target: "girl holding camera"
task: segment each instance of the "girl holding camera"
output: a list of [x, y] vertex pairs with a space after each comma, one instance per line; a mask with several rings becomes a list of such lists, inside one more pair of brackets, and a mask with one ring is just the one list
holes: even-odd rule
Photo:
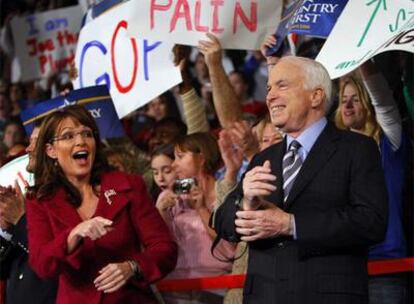
[[[180, 180], [176, 184], [176, 197], [168, 202], [161, 202], [161, 197], [157, 202], [157, 207], [170, 228], [179, 248], [177, 267], [168, 277], [176, 279], [181, 278], [191, 278], [221, 275], [230, 272], [232, 264], [220, 261], [211, 255], [210, 249], [216, 233], [209, 227], [209, 221], [216, 199], [215, 185], [216, 181], [214, 175], [221, 162], [217, 141], [210, 133], [194, 133], [177, 139], [174, 148], [175, 159], [171, 166]], [[222, 303], [224, 292], [192, 291], [188, 293], [170, 293], [164, 295], [167, 303]], [[232, 244], [221, 242], [215, 251], [220, 256], [232, 257], [235, 252]]]

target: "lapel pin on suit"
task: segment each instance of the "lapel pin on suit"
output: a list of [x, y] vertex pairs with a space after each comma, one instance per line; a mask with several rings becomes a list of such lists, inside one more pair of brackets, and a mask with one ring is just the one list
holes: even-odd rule
[[109, 189], [104, 192], [104, 195], [108, 204], [111, 205], [112, 203], [111, 196], [113, 196], [117, 194], [115, 190], [113, 189]]

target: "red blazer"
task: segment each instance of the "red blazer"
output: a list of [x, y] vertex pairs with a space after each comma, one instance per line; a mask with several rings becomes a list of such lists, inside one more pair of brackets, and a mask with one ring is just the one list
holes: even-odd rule
[[[75, 208], [67, 202], [65, 189], [60, 188], [52, 199], [46, 201], [28, 200], [27, 207], [28, 235], [29, 239], [29, 261], [33, 269], [42, 278], [59, 278], [57, 303], [156, 303], [148, 287], [149, 284], [162, 278], [175, 267], [177, 256], [177, 247], [172, 238], [167, 227], [154, 206], [150, 201], [143, 182], [140, 177], [117, 172], [111, 172], [102, 175], [101, 192], [95, 216], [99, 216], [112, 220], [114, 229], [101, 238], [95, 241], [85, 238], [80, 246], [71, 254], [66, 253], [66, 241], [70, 231], [82, 221]], [[98, 276], [98, 271], [109, 263], [121, 262], [132, 259], [138, 263], [145, 279], [135, 282], [128, 283], [119, 290], [113, 293], [106, 294], [97, 291], [93, 283], [94, 279]]]

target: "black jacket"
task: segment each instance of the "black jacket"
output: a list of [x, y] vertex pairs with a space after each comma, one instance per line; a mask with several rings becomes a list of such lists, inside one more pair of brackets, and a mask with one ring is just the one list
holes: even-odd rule
[[6, 304], [50, 304], [55, 303], [57, 287], [56, 283], [52, 281], [41, 280], [31, 269], [28, 264], [26, 217], [24, 215], [13, 229], [11, 242], [6, 240], [0, 236], [0, 278], [7, 280], [6, 295]]
[[[275, 183], [277, 190], [265, 199], [295, 215], [297, 241], [286, 237], [281, 237], [257, 241], [249, 243], [249, 258], [247, 275], [244, 291], [244, 303], [264, 304], [281, 303], [301, 304], [306, 303], [348, 303], [353, 304], [368, 303], [367, 264], [367, 250], [369, 245], [380, 241], [384, 238], [387, 224], [387, 193], [377, 145], [372, 139], [355, 133], [340, 130], [328, 123], [309, 153], [294, 183], [285, 206], [282, 205], [283, 197], [282, 159], [286, 150], [286, 140], [263, 151], [254, 157], [248, 169], [261, 165], [266, 160], [270, 160], [273, 173], [277, 176]], [[235, 231], [234, 218], [238, 207], [235, 203], [242, 195], [242, 181], [238, 186], [227, 198], [215, 214], [215, 228], [219, 236], [230, 241], [239, 241], [239, 236]]]

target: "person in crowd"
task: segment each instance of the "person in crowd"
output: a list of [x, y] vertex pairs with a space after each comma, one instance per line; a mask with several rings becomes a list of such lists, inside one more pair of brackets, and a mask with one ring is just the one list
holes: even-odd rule
[[156, 121], [160, 121], [161, 119], [169, 117], [180, 118], [179, 112], [173, 95], [168, 91], [164, 93], [150, 101], [145, 107], [145, 114]]
[[256, 119], [263, 116], [267, 111], [266, 104], [263, 100], [259, 101], [255, 100], [251, 97], [252, 93], [252, 80], [248, 79], [248, 76], [242, 71], [237, 71], [237, 70], [230, 73], [228, 77], [231, 84], [235, 93], [237, 98], [241, 104], [244, 115], [247, 116], [250, 114]]
[[25, 144], [26, 136], [24, 128], [21, 123], [16, 121], [10, 120], [5, 124], [4, 129], [3, 142], [9, 149], [13, 147], [14, 145], [19, 144]]
[[107, 138], [105, 141], [105, 147], [104, 152], [108, 160], [109, 165], [116, 169], [116, 170], [130, 174], [136, 174], [141, 175], [145, 183], [147, 189], [151, 189], [153, 184], [152, 172], [150, 166], [150, 158], [149, 154], [139, 148], [127, 137], [120, 137], [116, 138]]
[[[56, 282], [52, 280], [42, 280], [35, 274], [29, 265], [28, 258], [27, 230], [26, 223], [25, 200], [18, 184], [16, 184], [13, 190], [5, 188], [1, 188], [0, 201], [0, 278], [7, 280], [6, 297], [5, 304], [23, 304], [27, 303], [40, 304], [55, 303], [57, 286]], [[39, 125], [36, 125], [33, 130], [30, 136], [30, 143], [26, 150], [29, 157], [29, 161], [27, 167], [27, 172], [33, 172], [35, 164], [35, 148], [39, 131]]]
[[5, 93], [0, 92], [0, 136], [2, 137], [3, 135], [5, 126], [11, 117], [11, 105], [7, 93], [3, 92]]
[[324, 117], [330, 108], [331, 81], [325, 68], [316, 61], [301, 57], [284, 57], [271, 69], [268, 82], [267, 104], [273, 124], [286, 134], [283, 141], [266, 149], [254, 157], [242, 180], [215, 213], [214, 226], [218, 235], [231, 242], [246, 241], [249, 245], [249, 260], [244, 293], [244, 303], [368, 303], [368, 277], [366, 263], [368, 246], [384, 239], [387, 220], [387, 202], [384, 178], [376, 144], [372, 139], [355, 133], [339, 130]]
[[174, 161], [174, 148], [172, 144], [165, 144], [167, 145], [162, 145], [156, 148], [151, 155], [151, 167], [153, 175], [154, 183], [154, 188], [152, 192], [154, 201], [156, 202], [156, 206], [162, 216], [166, 215], [168, 209], [174, 205], [177, 198], [177, 196], [173, 191], [173, 185], [177, 177], [174, 169], [172, 165]]
[[9, 97], [12, 107], [11, 116], [16, 117], [20, 114], [21, 110], [21, 106], [22, 102], [26, 99], [25, 94], [24, 88], [23, 84], [18, 82], [19, 83], [14, 83], [10, 85], [9, 92]]
[[165, 144], [173, 143], [175, 139], [180, 136], [184, 136], [187, 132], [187, 127], [180, 119], [172, 118], [165, 118], [155, 123], [153, 127], [152, 137], [149, 140], [148, 147], [149, 145], [149, 151], [151, 152], [158, 146]]
[[283, 139], [283, 135], [272, 123], [270, 119], [270, 115], [268, 113], [264, 118], [259, 121], [254, 127], [254, 132], [259, 142], [259, 147], [260, 151], [261, 151], [269, 147], [274, 144], [281, 142]]
[[176, 261], [177, 248], [170, 235], [167, 227], [148, 197], [143, 181], [140, 177], [118, 172], [110, 172], [103, 152], [96, 123], [88, 111], [82, 107], [75, 105], [58, 110], [46, 117], [41, 127], [36, 148], [36, 165], [34, 175], [35, 183], [28, 195], [27, 213], [30, 264], [39, 277], [59, 279], [56, 303], [155, 303], [155, 300], [147, 285], [160, 279], [174, 268]]
[[[179, 250], [177, 268], [167, 277], [172, 279], [183, 278], [190, 278], [219, 275], [227, 273], [231, 270], [231, 263], [221, 261], [212, 256], [210, 251], [215, 235], [214, 231], [209, 227], [209, 221], [216, 199], [214, 174], [220, 163], [220, 155], [216, 140], [210, 133], [195, 133], [178, 138], [174, 146], [175, 159], [171, 166], [179, 179], [193, 178], [191, 190], [177, 192], [177, 199], [168, 201], [172, 206], [165, 209], [161, 208], [161, 201], [157, 202], [159, 209], [170, 228], [176, 240]], [[166, 302], [171, 303], [222, 303], [224, 292], [204, 291], [194, 291], [187, 293], [181, 293], [165, 294]], [[235, 249], [228, 243], [218, 244], [216, 251], [221, 255], [232, 257]]]
[[[367, 62], [359, 68], [362, 77], [362, 81], [355, 76], [348, 76], [341, 79], [339, 102], [334, 120], [338, 128], [350, 130], [374, 138], [381, 152], [381, 159], [386, 181], [388, 196], [388, 226], [385, 240], [369, 248], [369, 260], [404, 258], [407, 254], [407, 247], [403, 224], [403, 194], [406, 175], [406, 165], [408, 161], [408, 139], [402, 131], [402, 124], [399, 112], [391, 91], [384, 77], [376, 68], [375, 63]], [[405, 303], [406, 286], [405, 273], [378, 276], [369, 277], [369, 293], [370, 303], [377, 304]]]

